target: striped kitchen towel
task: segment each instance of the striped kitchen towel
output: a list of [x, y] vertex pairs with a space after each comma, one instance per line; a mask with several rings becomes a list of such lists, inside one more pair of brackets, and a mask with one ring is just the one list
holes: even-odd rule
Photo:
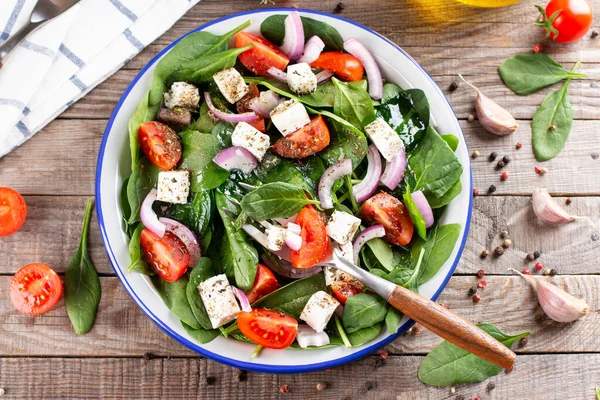
[[[77, 5], [32, 33], [4, 60], [4, 65], [0, 71], [0, 157], [13, 150], [31, 137], [76, 101], [119, 69], [139, 52], [167, 30], [199, 0], [81, 0]], [[37, 0], [0, 0], [0, 44], [26, 23]]]

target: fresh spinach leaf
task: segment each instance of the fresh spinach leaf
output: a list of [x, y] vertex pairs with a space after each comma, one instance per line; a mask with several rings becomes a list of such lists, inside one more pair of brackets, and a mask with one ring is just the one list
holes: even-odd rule
[[454, 248], [459, 236], [461, 228], [460, 224], [445, 224], [447, 225], [437, 226], [431, 230], [429, 237], [426, 241], [420, 238], [414, 239], [411, 249], [412, 259], [418, 262], [422, 249], [424, 249], [424, 253], [422, 257], [422, 264], [418, 279], [418, 286], [430, 279], [435, 275], [450, 256]]
[[438, 209], [443, 207], [447, 205], [457, 196], [462, 192], [462, 184], [459, 179], [444, 195], [440, 197], [436, 197], [430, 196], [428, 198], [428, 203], [432, 209]]
[[569, 78], [560, 89], [552, 92], [546, 97], [534, 115], [531, 126], [533, 151], [537, 160], [542, 161], [546, 161], [555, 157], [563, 148], [569, 136], [571, 130], [573, 119], [573, 110], [568, 98], [568, 94], [567, 90], [570, 82]]
[[186, 130], [197, 131], [206, 134], [212, 134], [213, 130], [217, 124], [215, 117], [212, 117], [209, 111], [207, 104], [204, 102], [200, 105], [199, 112], [199, 118], [188, 126]]
[[131, 211], [130, 218], [127, 224], [132, 225], [139, 221], [139, 214], [142, 202], [153, 187], [155, 187], [158, 177], [159, 169], [146, 158], [142, 157], [135, 167], [129, 179], [127, 187], [127, 196]]
[[180, 222], [193, 230], [198, 236], [202, 251], [207, 251], [212, 237], [212, 221], [214, 214], [214, 202], [210, 190], [201, 190], [190, 194], [190, 200], [185, 204], [174, 204], [169, 206], [164, 212], [164, 216]]
[[369, 93], [361, 87], [349, 84], [332, 77], [331, 80], [333, 84], [337, 89], [335, 93], [334, 109], [334, 113], [347, 121], [359, 129], [364, 129], [364, 126], [372, 122], [375, 118], [375, 111]]
[[127, 196], [127, 190], [129, 179], [128, 177], [123, 183], [120, 191], [119, 198], [119, 204], [122, 212], [122, 216], [123, 220], [126, 225], [126, 231], [129, 235], [130, 229], [128, 222], [131, 215], [131, 210]]
[[387, 313], [387, 304], [386, 300], [376, 295], [366, 293], [365, 292], [349, 297], [344, 307], [342, 321], [347, 333], [351, 333], [367, 327], [371, 326], [384, 320]]
[[[328, 49], [340, 51], [344, 51], [343, 43], [343, 39], [337, 30], [327, 23], [303, 16], [301, 18], [306, 40], [315, 35], [320, 37], [323, 41]], [[260, 28], [262, 36], [276, 45], [281, 45], [285, 34], [284, 22], [287, 15], [281, 15], [277, 14], [266, 18], [262, 23]]]
[[213, 158], [218, 154], [221, 149], [218, 139], [211, 135], [189, 130], [179, 133], [183, 146], [183, 150], [181, 166], [180, 168], [189, 170], [191, 174], [191, 184], [190, 188], [192, 192], [197, 192], [201, 190], [212, 189], [218, 187], [226, 181], [229, 175], [229, 172], [219, 167], [213, 162]]
[[311, 194], [313, 198], [316, 198], [316, 195], [320, 179], [326, 169], [322, 159], [317, 155], [316, 155], [303, 159], [301, 163], [296, 166], [304, 178], [307, 187], [307, 191]]
[[160, 107], [160, 102], [151, 105], [149, 98], [152, 92], [150, 91], [143, 96], [130, 118], [128, 122], [128, 127], [131, 157], [131, 166], [132, 174], [135, 170], [140, 157], [138, 135], [138, 130], [141, 124], [155, 119]]
[[232, 146], [232, 135], [235, 128], [234, 124], [227, 122], [220, 122], [212, 129], [211, 134], [217, 139], [219, 143], [222, 148], [227, 148]]
[[387, 329], [388, 334], [396, 334], [400, 326], [401, 321], [403, 317], [403, 314], [393, 307], [390, 306], [385, 318], [385, 322]]
[[387, 242], [380, 238], [374, 238], [366, 243], [369, 248], [378, 261], [387, 271], [393, 271], [394, 253], [391, 247]]
[[199, 259], [195, 266], [190, 273], [189, 280], [186, 287], [186, 295], [192, 312], [199, 325], [205, 330], [212, 330], [212, 325], [198, 290], [198, 285], [216, 274], [212, 266], [210, 259], [204, 257]]
[[[454, 386], [459, 384], [481, 382], [501, 372], [502, 368], [480, 358], [446, 341], [444, 341], [433, 349], [423, 360], [418, 370], [418, 377], [423, 383], [436, 386]], [[525, 332], [515, 335], [509, 335], [491, 324], [478, 324], [479, 327], [509, 348], [517, 341], [531, 334], [531, 332]]]
[[250, 217], [256, 220], [261, 221], [273, 218], [288, 218], [298, 213], [305, 205], [312, 204], [319, 204], [317, 200], [312, 200], [307, 198], [303, 188], [284, 182], [274, 182], [265, 184], [248, 193], [242, 198], [241, 205], [243, 211]]
[[454, 152], [456, 152], [459, 143], [459, 139], [455, 136], [451, 134], [446, 134], [441, 136], [442, 138], [448, 145], [452, 150]]
[[521, 95], [527, 95], [554, 84], [568, 78], [575, 78], [584, 77], [587, 75], [570, 72], [546, 54], [540, 52], [532, 54], [519, 54], [509, 58], [502, 63], [498, 69], [501, 76], [505, 84], [514, 92]]
[[146, 228], [140, 221], [137, 225], [132, 235], [128, 246], [130, 257], [131, 263], [128, 268], [128, 272], [136, 272], [141, 273], [145, 275], [151, 276], [157, 274], [149, 265], [146, 260], [146, 259], [141, 250], [141, 245], [140, 238], [142, 230]]
[[362, 345], [378, 337], [381, 332], [382, 328], [382, 323], [376, 323], [356, 331], [347, 333], [348, 338], [353, 347], [357, 347]]
[[418, 293], [419, 289], [419, 278], [421, 274], [423, 264], [422, 262], [425, 252], [422, 248], [416, 256], [417, 261], [415, 266], [411, 269], [406, 267], [400, 266], [396, 268], [390, 273], [384, 276], [383, 277], [389, 281], [413, 291]]
[[325, 162], [328, 167], [341, 160], [348, 158], [352, 160], [353, 168], [356, 168], [365, 157], [368, 150], [368, 144], [365, 136], [361, 131], [350, 128], [336, 121], [330, 121], [331, 130], [330, 132], [331, 136], [330, 143], [324, 150], [318, 153]]
[[426, 224], [424, 218], [421, 213], [413, 199], [410, 190], [409, 186], [407, 190], [403, 195], [403, 202], [410, 216], [417, 234], [423, 239], [426, 239], [427, 232], [426, 229]]
[[313, 156], [304, 160], [302, 165], [298, 164], [282, 159], [271, 153], [267, 153], [263, 159], [260, 166], [254, 170], [254, 176], [249, 179], [249, 183], [254, 184], [284, 182], [295, 186], [305, 188], [314, 199], [316, 193], [318, 182], [325, 169], [321, 159], [317, 156]]
[[165, 304], [180, 320], [194, 329], [202, 329], [195, 317], [187, 297], [186, 291], [189, 280], [186, 274], [174, 282], [167, 282], [157, 275], [151, 278], [155, 288]]
[[93, 200], [88, 200], [85, 215], [79, 246], [77, 251], [67, 266], [65, 277], [65, 300], [67, 312], [76, 334], [80, 335], [88, 332], [92, 327], [95, 320], [98, 307], [101, 295], [101, 288], [99, 278], [96, 270], [89, 257], [87, 243], [89, 226], [93, 204]]
[[209, 343], [217, 337], [220, 333], [218, 329], [205, 329], [201, 328], [199, 329], [195, 329], [190, 326], [183, 321], [180, 321], [183, 327], [188, 334], [196, 341], [201, 344]]
[[253, 307], [262, 307], [277, 310], [292, 316], [297, 319], [299, 318], [301, 313], [309, 299], [312, 295], [319, 291], [326, 291], [324, 276], [321, 272], [312, 276], [294, 281], [263, 297], [253, 304]]
[[386, 102], [390, 100], [403, 91], [398, 85], [391, 83], [385, 83], [383, 89], [383, 95], [381, 100], [382, 102]]
[[400, 92], [386, 100], [382, 100], [381, 104], [378, 108], [376, 116], [385, 120], [398, 134], [408, 149], [412, 149], [416, 143], [418, 143], [424, 135], [429, 125], [430, 115], [430, 110], [429, 103], [425, 94], [421, 89], [409, 89]]

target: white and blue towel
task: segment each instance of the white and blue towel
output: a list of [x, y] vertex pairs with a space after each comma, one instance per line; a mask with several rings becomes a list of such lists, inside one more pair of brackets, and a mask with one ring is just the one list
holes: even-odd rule
[[[0, 70], [0, 157], [13, 150], [31, 137], [76, 101], [119, 69], [139, 52], [167, 30], [199, 0], [82, 0], [77, 5], [29, 35], [4, 61], [4, 65]], [[0, 0], [0, 44], [27, 22], [36, 0]]]

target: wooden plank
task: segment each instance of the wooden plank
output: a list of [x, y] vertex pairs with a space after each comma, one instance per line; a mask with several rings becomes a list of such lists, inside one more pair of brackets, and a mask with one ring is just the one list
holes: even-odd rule
[[[0, 293], [0, 326], [3, 333], [0, 337], [0, 354], [7, 356], [32, 356], [36, 355], [55, 356], [140, 356], [147, 352], [163, 356], [190, 356], [195, 354], [167, 336], [132, 302], [116, 277], [101, 277], [102, 297], [95, 325], [88, 335], [78, 336], [74, 334], [62, 300], [55, 308], [46, 314], [36, 317], [21, 314], [13, 308], [6, 290]], [[557, 324], [545, 317], [538, 304], [536, 296], [524, 280], [516, 276], [491, 276], [486, 278], [488, 285], [484, 290], [480, 290], [481, 302], [474, 304], [467, 290], [478, 282], [473, 276], [454, 276], [438, 301], [472, 321], [493, 323], [507, 332], [522, 332], [528, 330], [534, 332], [527, 347], [516, 349], [521, 353], [557, 352], [566, 353], [600, 351], [600, 338], [597, 333], [600, 322], [600, 316], [597, 312], [600, 276], [589, 276], [559, 276], [547, 279], [575, 295], [584, 297], [591, 306], [590, 314], [573, 324]], [[407, 334], [386, 347], [391, 354], [425, 354], [440, 342], [439, 338], [429, 332], [423, 331], [417, 334]], [[8, 287], [10, 276], [1, 276], [0, 287]]]
[[[543, 393], [545, 399], [594, 399], [597, 376], [600, 371], [600, 354], [573, 354], [569, 355], [532, 355], [519, 357], [514, 373], [502, 373], [482, 383], [458, 386], [453, 394], [449, 388], [441, 388], [424, 385], [417, 378], [417, 371], [423, 357], [411, 356], [390, 356], [381, 367], [375, 369], [376, 355], [351, 364], [329, 370], [307, 374], [279, 375], [249, 372], [241, 379], [238, 370], [204, 359], [196, 358], [147, 360], [128, 358], [74, 359], [65, 358], [45, 359], [0, 358], [0, 384], [5, 390], [7, 399], [60, 399], [101, 398], [122, 399], [141, 398], [148, 399], [181, 398], [266, 400], [275, 399], [374, 399], [431, 400], [464, 398], [533, 399]], [[290, 391], [283, 395], [278, 391], [285, 383]], [[317, 383], [324, 383], [327, 387], [321, 392], [316, 389]], [[496, 387], [490, 392], [487, 385], [492, 381]], [[211, 384], [206, 383], [210, 376]]]

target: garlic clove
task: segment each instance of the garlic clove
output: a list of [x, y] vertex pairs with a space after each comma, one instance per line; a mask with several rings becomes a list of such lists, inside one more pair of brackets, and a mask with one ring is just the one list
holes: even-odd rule
[[539, 219], [551, 224], [562, 224], [574, 221], [580, 217], [570, 215], [551, 197], [546, 189], [542, 188], [535, 188], [532, 194], [532, 204], [534, 213]]
[[487, 96], [482, 93], [479, 89], [467, 81], [459, 74], [460, 78], [477, 92], [476, 109], [479, 122], [487, 131], [501, 136], [510, 134], [518, 129], [518, 124], [514, 117], [509, 112]]

